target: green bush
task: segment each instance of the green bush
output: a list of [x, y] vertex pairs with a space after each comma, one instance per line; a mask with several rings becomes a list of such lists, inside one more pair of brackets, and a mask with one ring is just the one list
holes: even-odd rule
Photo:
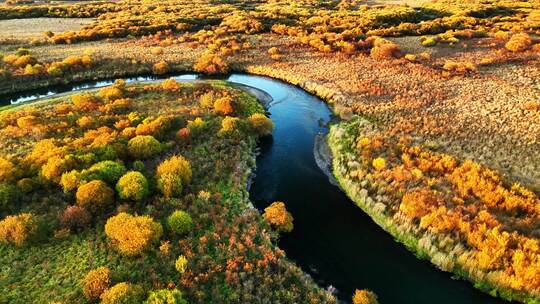
[[93, 165], [88, 169], [81, 171], [81, 179], [89, 181], [90, 180], [101, 180], [106, 182], [112, 184], [116, 183], [127, 171], [126, 167], [122, 164], [118, 162], [114, 161], [106, 160], [97, 163]]
[[19, 192], [17, 191], [17, 187], [13, 186], [14, 185], [4, 183], [0, 183], [0, 215], [8, 214], [16, 210], [17, 210], [17, 205], [19, 198]]
[[161, 145], [159, 141], [152, 136], [148, 135], [142, 136], [137, 136], [131, 139], [128, 143], [128, 149], [129, 153], [133, 158], [138, 159], [146, 159], [151, 157], [161, 152]]
[[144, 303], [147, 304], [189, 304], [183, 297], [182, 293], [176, 289], [172, 290], [164, 289], [160, 289], [162, 290], [152, 291], [148, 298]]
[[137, 304], [142, 302], [142, 298], [144, 293], [142, 288], [139, 286], [124, 282], [121, 282], [106, 290], [101, 296], [101, 304]]
[[138, 201], [143, 199], [150, 194], [148, 182], [146, 178], [142, 173], [135, 171], [130, 171], [121, 177], [116, 185], [116, 189], [121, 199], [133, 200]]
[[184, 234], [192, 230], [193, 226], [193, 221], [190, 215], [186, 212], [181, 210], [177, 210], [172, 213], [167, 219], [167, 223], [170, 229], [176, 233], [179, 234]]

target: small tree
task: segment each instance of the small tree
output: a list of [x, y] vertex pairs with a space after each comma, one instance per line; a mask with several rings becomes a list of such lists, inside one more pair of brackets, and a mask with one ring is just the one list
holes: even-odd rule
[[293, 229], [293, 218], [291, 214], [287, 211], [283, 202], [273, 202], [269, 207], [265, 208], [263, 216], [266, 221], [273, 226], [280, 232], [291, 232]]
[[121, 199], [140, 201], [150, 194], [148, 182], [146, 178], [142, 173], [135, 171], [130, 171], [121, 177], [116, 185], [116, 189]]
[[157, 243], [161, 237], [163, 232], [163, 229], [161, 225], [148, 216], [133, 216], [123, 212], [108, 219], [105, 228], [105, 233], [121, 254], [128, 256], [135, 256], [139, 255], [153, 244]]
[[103, 292], [109, 288], [110, 280], [110, 270], [106, 267], [99, 267], [92, 270], [87, 273], [81, 282], [83, 289], [83, 293], [88, 301], [94, 301], [98, 299], [103, 293]]

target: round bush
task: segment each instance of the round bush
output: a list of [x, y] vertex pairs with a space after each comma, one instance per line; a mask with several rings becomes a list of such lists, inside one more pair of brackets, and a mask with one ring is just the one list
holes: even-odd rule
[[176, 289], [172, 290], [164, 289], [152, 291], [147, 299], [143, 304], [189, 304], [183, 297], [182, 293]]
[[132, 304], [141, 303], [143, 298], [144, 292], [140, 286], [131, 284], [126, 282], [121, 282], [106, 290], [101, 296], [101, 304]]
[[190, 215], [186, 212], [181, 210], [177, 210], [172, 213], [167, 219], [167, 223], [170, 229], [176, 233], [179, 234], [184, 234], [192, 230], [193, 226], [193, 221]]
[[91, 221], [91, 217], [88, 211], [82, 207], [76, 205], [74, 206], [68, 206], [59, 217], [59, 221], [62, 226], [71, 230], [82, 229], [88, 226]]
[[77, 204], [94, 214], [95, 214], [99, 211], [107, 210], [111, 208], [114, 204], [114, 190], [107, 186], [103, 181], [99, 180], [94, 180], [90, 182], [82, 185], [78, 189], [76, 193], [76, 198]]
[[269, 207], [265, 208], [263, 216], [266, 221], [273, 226], [280, 232], [291, 232], [293, 229], [293, 218], [291, 214], [287, 211], [283, 202], [273, 202]]
[[151, 157], [161, 152], [161, 145], [159, 141], [152, 136], [148, 135], [140, 135], [131, 139], [128, 143], [128, 150], [131, 156], [136, 159], [146, 159]]
[[163, 229], [161, 225], [148, 216], [135, 216], [125, 213], [119, 213], [119, 214], [108, 219], [105, 225], [105, 233], [107, 236], [113, 243], [121, 254], [128, 256], [134, 256], [139, 255], [153, 244], [158, 242], [163, 232]]
[[183, 188], [191, 181], [192, 173], [190, 162], [183, 157], [178, 155], [170, 158], [162, 162], [157, 168], [156, 173], [156, 177], [158, 184], [158, 189], [167, 197], [172, 197], [181, 195]]
[[110, 282], [110, 270], [106, 267], [99, 267], [88, 272], [82, 280], [81, 282], [83, 289], [83, 293], [89, 301], [94, 301], [98, 299], [109, 286]]
[[89, 168], [81, 172], [81, 178], [88, 181], [91, 180], [101, 180], [111, 184], [115, 183], [119, 180], [121, 176], [125, 174], [127, 170], [124, 165], [115, 161], [107, 160], [96, 163]]
[[25, 243], [29, 239], [37, 232], [38, 228], [37, 222], [35, 216], [30, 213], [20, 213], [22, 214], [11, 216], [7, 216], [4, 220], [0, 221], [0, 242], [8, 243], [12, 243], [19, 246]]
[[271, 134], [274, 126], [272, 121], [267, 117], [263, 114], [259, 113], [256, 113], [251, 115], [248, 119], [249, 124], [254, 131], [258, 134], [262, 136]]
[[130, 171], [121, 177], [116, 185], [116, 189], [121, 199], [140, 201], [150, 194], [148, 182], [146, 178], [142, 173], [135, 171]]

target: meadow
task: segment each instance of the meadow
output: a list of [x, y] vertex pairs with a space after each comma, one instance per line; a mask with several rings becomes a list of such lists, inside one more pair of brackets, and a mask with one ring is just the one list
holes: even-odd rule
[[[471, 281], [477, 288], [499, 298], [527, 303], [540, 302], [540, 136], [540, 1], [463, 1], [437, 0], [406, 3], [398, 1], [266, 1], [232, 0], [162, 1], [144, 0], [41, 2], [11, 0], [0, 5], [0, 101], [20, 92], [83, 81], [131, 76], [195, 72], [208, 76], [240, 72], [268, 76], [296, 85], [326, 101], [337, 118], [327, 139], [333, 155], [333, 172], [346, 194], [380, 225], [420, 257], [429, 260], [440, 269]], [[217, 80], [184, 83], [170, 79], [162, 82], [128, 85], [120, 81], [109, 87], [0, 109], [0, 243], [0, 303], [78, 303], [82, 301], [112, 303], [334, 303], [338, 300], [291, 262], [277, 245], [278, 236], [294, 229], [285, 203], [276, 202], [267, 210], [254, 209], [245, 188], [255, 168], [255, 151], [259, 137], [271, 136], [272, 124], [259, 101], [246, 90]], [[377, 303], [376, 296], [359, 285], [352, 303]]]

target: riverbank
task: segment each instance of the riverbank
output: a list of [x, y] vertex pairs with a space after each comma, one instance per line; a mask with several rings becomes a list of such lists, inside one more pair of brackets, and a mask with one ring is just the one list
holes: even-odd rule
[[[379, 173], [370, 169], [371, 159], [364, 159], [355, 152], [365, 140], [358, 138], [369, 138], [373, 131], [377, 129], [372, 123], [357, 117], [353, 122], [343, 122], [333, 125], [328, 136], [328, 140], [333, 156], [333, 172], [341, 187], [353, 201], [359, 207], [365, 212], [382, 228], [389, 233], [398, 241], [402, 243], [419, 258], [428, 260], [442, 270], [453, 273], [459, 277], [471, 281], [475, 287], [494, 296], [500, 297], [507, 300], [514, 300], [526, 303], [538, 303], [540, 299], [540, 293], [533, 288], [528, 291], [515, 289], [510, 284], [512, 279], [501, 274], [500, 270], [484, 271], [477, 266], [472, 266], [476, 250], [466, 250], [475, 244], [460, 241], [450, 230], [446, 233], [442, 231], [437, 232], [429, 226], [420, 227], [424, 220], [417, 222], [406, 216], [399, 202], [394, 202], [406, 193], [393, 194], [388, 186], [392, 183], [391, 175], [386, 175], [386, 182], [378, 178]], [[535, 258], [535, 253], [528, 253], [533, 262]], [[391, 167], [390, 161], [387, 157], [385, 166]], [[431, 206], [419, 206], [415, 208], [431, 208]], [[443, 214], [452, 214], [453, 211], [447, 211]], [[451, 221], [449, 218], [441, 221]], [[420, 204], [421, 200], [414, 202]], [[533, 263], [530, 267], [536, 267]], [[524, 273], [517, 276], [525, 276]]]

